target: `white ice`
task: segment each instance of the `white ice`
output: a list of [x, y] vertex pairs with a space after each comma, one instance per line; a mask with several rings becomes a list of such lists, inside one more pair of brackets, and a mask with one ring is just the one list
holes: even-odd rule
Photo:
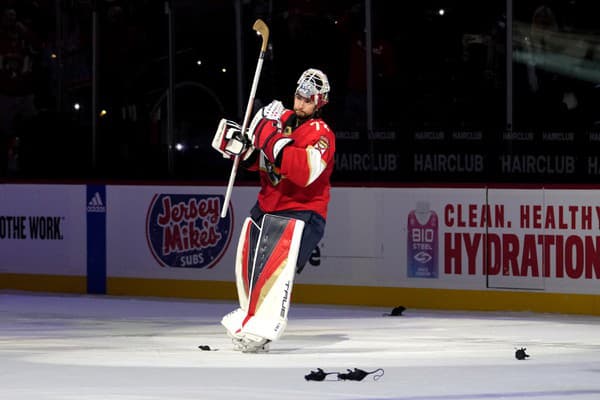
[[[534, 399], [551, 400], [559, 399], [600, 400], [600, 318], [549, 314], [451, 312], [408, 309], [399, 317], [382, 316], [391, 309], [293, 305], [287, 330], [282, 339], [272, 344], [268, 354], [245, 354], [234, 351], [219, 322], [221, 316], [234, 309], [235, 303], [183, 300], [0, 292], [0, 400], [50, 400], [259, 399], [391, 399], [414, 400]], [[306, 381], [304, 377], [317, 367], [329, 372], [343, 372], [355, 368], [370, 371], [382, 368], [385, 374], [377, 381], [369, 374], [362, 382], [338, 380], [336, 374], [328, 375], [326, 382]], [[530, 357], [522, 361], [515, 359], [515, 351], [523, 346]], [[201, 351], [199, 345], [206, 345], [215, 351]]]

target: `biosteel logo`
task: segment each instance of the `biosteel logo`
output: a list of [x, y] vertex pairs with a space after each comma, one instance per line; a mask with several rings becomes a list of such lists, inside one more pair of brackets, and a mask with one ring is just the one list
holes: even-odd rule
[[148, 243], [153, 255], [162, 267], [211, 268], [217, 263], [227, 250], [232, 236], [233, 218], [231, 209], [225, 218], [220, 218], [220, 211], [225, 196], [219, 195], [156, 194], [152, 200], [147, 213], [146, 226], [146, 234]]

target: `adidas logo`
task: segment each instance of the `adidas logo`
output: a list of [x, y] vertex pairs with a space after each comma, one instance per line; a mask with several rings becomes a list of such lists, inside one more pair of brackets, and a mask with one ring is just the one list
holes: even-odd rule
[[87, 211], [90, 212], [106, 212], [106, 209], [102, 201], [102, 199], [99, 192], [96, 192], [89, 202], [88, 201]]

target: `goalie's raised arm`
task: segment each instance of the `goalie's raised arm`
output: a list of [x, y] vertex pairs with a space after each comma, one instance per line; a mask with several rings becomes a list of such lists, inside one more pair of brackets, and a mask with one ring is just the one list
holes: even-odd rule
[[255, 148], [259, 149], [269, 162], [277, 164], [282, 148], [294, 142], [289, 136], [284, 135], [282, 127], [282, 123], [281, 119], [286, 110], [280, 101], [276, 100], [268, 105], [260, 109], [253, 118], [248, 131], [248, 135]]

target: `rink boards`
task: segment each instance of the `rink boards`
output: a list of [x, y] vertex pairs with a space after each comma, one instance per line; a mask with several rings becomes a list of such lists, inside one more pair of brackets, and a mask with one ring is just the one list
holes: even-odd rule
[[[600, 315], [598, 283], [600, 276], [600, 193], [592, 187], [452, 187], [333, 187], [326, 234], [294, 286], [293, 301], [303, 303], [391, 306], [443, 309], [534, 311]], [[221, 186], [60, 185], [8, 184], [0, 186], [0, 289], [217, 299], [235, 299], [233, 268], [238, 236], [244, 219], [255, 201], [258, 187], [235, 187], [227, 217], [219, 218], [225, 191]]]

